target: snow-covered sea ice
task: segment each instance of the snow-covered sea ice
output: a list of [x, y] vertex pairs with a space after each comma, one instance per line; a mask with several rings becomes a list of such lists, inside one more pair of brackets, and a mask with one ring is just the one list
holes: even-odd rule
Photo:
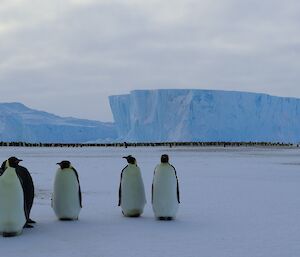
[[[296, 148], [191, 148], [178, 148], [173, 148], [0, 148], [0, 159], [4, 160], [13, 155], [23, 159], [23, 165], [27, 167], [33, 176], [37, 193], [32, 212], [32, 218], [38, 221], [34, 229], [25, 229], [21, 236], [13, 238], [0, 238], [0, 248], [3, 256], [10, 257], [15, 256], [30, 257], [45, 256], [49, 257], [70, 256], [74, 257], [87, 256], [160, 257], [188, 257], [201, 256], [224, 257], [259, 257], [263, 256], [282, 257], [295, 257], [300, 255], [300, 224], [299, 220], [300, 212], [300, 150]], [[83, 196], [83, 207], [79, 221], [63, 222], [57, 220], [50, 206], [51, 193], [56, 169], [56, 163], [63, 159], [70, 160], [79, 173]], [[154, 168], [163, 153], [169, 154], [172, 165], [176, 166], [181, 192], [181, 203], [176, 220], [168, 222], [155, 220], [150, 203], [151, 187]], [[123, 217], [118, 207], [118, 190], [120, 173], [124, 165], [123, 156], [130, 154], [135, 156], [141, 169], [145, 186], [147, 203], [142, 217], [135, 219]]]

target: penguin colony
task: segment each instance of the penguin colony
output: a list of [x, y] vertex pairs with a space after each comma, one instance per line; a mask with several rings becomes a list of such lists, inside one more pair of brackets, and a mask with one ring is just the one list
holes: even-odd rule
[[108, 143], [40, 143], [18, 142], [6, 142], [0, 141], [0, 147], [69, 147], [67, 148], [74, 147], [126, 147], [124, 148], [131, 147], [161, 147], [166, 146], [171, 148], [179, 146], [194, 147], [300, 147], [300, 145], [291, 143], [275, 142], [219, 142], [221, 141], [213, 142], [194, 142], [196, 141], [190, 142], [140, 142]]
[[[37, 223], [30, 218], [30, 212], [33, 204], [34, 196], [34, 186], [32, 178], [28, 170], [24, 167], [19, 165], [22, 160], [11, 156], [8, 160], [4, 161], [0, 169], [0, 233], [4, 237], [11, 237], [21, 235], [23, 228], [33, 228], [32, 224]], [[82, 199], [80, 183], [78, 174], [76, 170], [69, 161], [65, 160], [58, 163], [59, 167], [55, 176], [51, 205], [57, 218], [62, 221], [69, 220], [78, 220], [80, 211], [82, 207]], [[178, 206], [180, 202], [178, 180], [175, 168], [170, 164], [168, 155], [161, 155], [161, 163], [156, 166], [154, 173], [152, 187], [152, 205], [155, 217], [160, 220], [171, 220], [175, 218], [178, 210]], [[119, 204], [125, 217], [138, 217], [142, 215], [146, 202], [145, 191], [141, 172], [136, 160], [132, 155], [122, 157], [127, 160], [128, 165], [122, 170], [121, 174], [119, 190]]]

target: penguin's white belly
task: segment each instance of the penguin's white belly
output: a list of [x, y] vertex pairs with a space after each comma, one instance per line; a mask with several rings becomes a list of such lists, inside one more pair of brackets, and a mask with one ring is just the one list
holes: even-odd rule
[[56, 216], [60, 219], [66, 218], [69, 219], [77, 219], [81, 208], [80, 206], [79, 193], [79, 187], [78, 182], [76, 176], [73, 171], [63, 171], [59, 170], [56, 174], [54, 185], [54, 189], [52, 201], [52, 206], [55, 212]]
[[18, 234], [22, 232], [23, 227], [26, 221], [24, 210], [24, 199], [23, 190], [19, 179], [14, 171], [8, 170], [13, 168], [8, 168], [2, 176], [0, 176], [0, 233], [14, 233]]
[[162, 168], [156, 170], [154, 179], [153, 184], [153, 210], [156, 217], [175, 217], [177, 213], [179, 204], [178, 205], [177, 192], [177, 181], [173, 170], [165, 170]]
[[144, 186], [141, 175], [135, 172], [132, 172], [128, 171], [130, 172], [125, 172], [123, 173], [123, 177], [121, 183], [121, 207], [124, 213], [127, 214], [134, 214], [136, 211], [141, 214], [143, 211], [146, 202]]

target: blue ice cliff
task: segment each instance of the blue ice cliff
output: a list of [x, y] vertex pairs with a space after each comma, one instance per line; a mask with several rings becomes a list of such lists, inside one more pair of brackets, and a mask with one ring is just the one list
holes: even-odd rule
[[114, 119], [119, 139], [127, 141], [147, 142], [152, 141], [158, 142], [163, 141], [244, 141], [283, 142], [300, 142], [300, 99], [283, 97], [277, 97], [264, 94], [224, 91], [202, 90], [174, 90], [135, 90], [126, 95], [117, 95], [109, 97], [110, 104]]

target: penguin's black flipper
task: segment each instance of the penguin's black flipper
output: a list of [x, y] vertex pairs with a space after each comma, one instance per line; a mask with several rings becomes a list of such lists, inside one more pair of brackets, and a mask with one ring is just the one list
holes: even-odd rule
[[24, 181], [23, 181], [21, 176], [20, 175], [17, 171], [16, 169], [16, 173], [19, 179], [19, 181], [21, 185], [23, 192], [23, 197], [24, 199], [23, 204], [24, 212], [26, 219], [26, 223], [23, 225], [25, 226], [27, 222], [27, 221], [29, 218], [29, 211], [27, 205], [28, 197], [26, 193], [26, 188], [24, 184]]
[[1, 166], [0, 169], [0, 176], [3, 174], [6, 168], [5, 165], [6, 167], [6, 161], [4, 161]]
[[177, 183], [177, 200], [179, 204], [180, 202], [180, 197], [179, 188], [179, 184], [176, 170], [174, 166], [172, 165], [170, 166], [172, 166], [174, 170]]
[[23, 192], [24, 190], [24, 195], [26, 206], [26, 208], [28, 212], [28, 218], [29, 218], [34, 199], [34, 186], [32, 178], [29, 172], [25, 167], [18, 165], [16, 168], [16, 172], [19, 178], [22, 182]]
[[2, 163], [1, 168], [3, 171], [7, 168], [5, 167], [6, 165], [6, 161], [8, 160], [6, 160]]
[[177, 198], [179, 204], [180, 202], [180, 197], [179, 188], [179, 184], [177, 176], [176, 175], [177, 183]]
[[121, 174], [120, 181], [118, 195], [119, 197], [118, 202], [118, 206], [121, 206], [121, 186], [122, 176], [122, 172]]
[[154, 171], [153, 180], [152, 181], [151, 194], [151, 202], [153, 205], [153, 198], [154, 184], [155, 170]]
[[82, 209], [82, 199], [81, 186], [80, 185], [78, 173], [74, 167], [71, 167], [71, 168], [74, 172], [77, 179], [78, 184], [79, 188], [78, 192], [79, 194], [79, 200], [80, 206]]
[[121, 173], [120, 177], [119, 192], [119, 197], [118, 206], [121, 206], [121, 201], [122, 191], [121, 186], [123, 174], [124, 170], [129, 166], [127, 165], [128, 166], [124, 167]]

